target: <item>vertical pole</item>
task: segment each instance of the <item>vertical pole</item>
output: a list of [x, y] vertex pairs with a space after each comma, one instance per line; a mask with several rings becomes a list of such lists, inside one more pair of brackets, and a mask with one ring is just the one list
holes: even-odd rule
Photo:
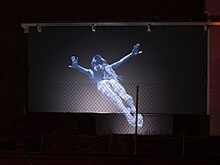
[[137, 84], [136, 95], [136, 112], [135, 116], [136, 114], [135, 127], [135, 135], [137, 135], [137, 130], [138, 126], [137, 128], [138, 118], [138, 101], [139, 97], [138, 99], [139, 95], [139, 87]]
[[182, 143], [182, 154], [184, 157], [185, 153], [185, 134], [183, 134], [182, 139], [183, 140]]
[[41, 133], [41, 154], [43, 151], [44, 139], [44, 135], [45, 134]]
[[112, 138], [112, 131], [110, 134], [109, 141], [109, 146], [108, 151], [110, 154], [111, 150]]
[[136, 112], [135, 116], [136, 114], [135, 127], [135, 155], [137, 152], [137, 131], [138, 125], [137, 127], [138, 119], [138, 101], [139, 97], [138, 99], [139, 95], [139, 87], [137, 84], [136, 95]]

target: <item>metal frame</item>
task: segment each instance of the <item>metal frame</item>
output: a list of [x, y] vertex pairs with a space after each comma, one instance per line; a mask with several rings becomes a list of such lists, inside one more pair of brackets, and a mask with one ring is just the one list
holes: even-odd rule
[[[90, 22], [62, 23], [22, 23], [21, 26], [24, 30], [24, 33], [29, 33], [29, 27], [36, 27], [40, 33], [42, 27], [65, 27], [63, 26], [70, 27], [83, 27], [88, 26], [95, 27], [100, 26], [104, 27], [111, 26], [115, 27], [124, 26], [130, 27], [135, 26], [144, 26], [148, 27], [149, 25], [152, 26], [204, 26], [204, 30], [207, 31], [207, 114], [211, 113], [210, 112], [210, 102], [209, 98], [210, 94], [210, 86], [209, 88], [210, 80], [210, 73], [209, 75], [210, 69], [210, 47], [209, 42], [210, 34], [209, 27], [214, 26], [220, 26], [220, 22], [216, 21], [208, 21], [204, 22]], [[40, 32], [39, 30], [40, 28]]]
[[206, 21], [208, 22], [89, 22], [63, 23], [23, 23], [22, 22], [21, 27], [24, 28], [24, 33], [28, 33], [29, 31], [29, 27], [59, 27], [66, 26], [71, 27], [71, 26], [75, 27], [80, 26], [93, 26], [91, 27], [98, 26], [136, 26], [150, 26], [148, 25], [155, 26], [220, 26], [220, 22], [212, 22]]
[[207, 115], [211, 114], [210, 113], [210, 28], [208, 28], [207, 31]]

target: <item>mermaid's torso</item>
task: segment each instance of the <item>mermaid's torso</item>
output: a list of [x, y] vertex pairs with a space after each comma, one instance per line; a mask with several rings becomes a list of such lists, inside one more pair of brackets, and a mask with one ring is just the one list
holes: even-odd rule
[[97, 65], [95, 69], [93, 71], [93, 75], [92, 79], [93, 83], [97, 84], [98, 83], [103, 80], [109, 80], [114, 79], [118, 81], [118, 77], [110, 65]]

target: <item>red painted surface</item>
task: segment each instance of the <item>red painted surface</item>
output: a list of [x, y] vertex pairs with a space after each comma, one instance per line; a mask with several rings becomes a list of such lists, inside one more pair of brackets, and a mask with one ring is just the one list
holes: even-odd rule
[[209, 55], [209, 73], [210, 79], [209, 83], [210, 87], [210, 96], [209, 100], [210, 106], [210, 114], [220, 114], [220, 73], [219, 75], [220, 69], [220, 27], [211, 27], [210, 30], [210, 41], [209, 46], [210, 44]]
[[[220, 26], [216, 26], [214, 27], [210, 27], [210, 33], [209, 52], [209, 99], [209, 112], [211, 115], [215, 115], [220, 114], [220, 73], [219, 75], [220, 67]], [[208, 13], [208, 17], [211, 18], [213, 18], [220, 17], [220, 1], [218, 0], [206, 0], [206, 9]]]
[[220, 1], [218, 0], [206, 0], [206, 7], [208, 14], [208, 16], [219, 16], [220, 14]]

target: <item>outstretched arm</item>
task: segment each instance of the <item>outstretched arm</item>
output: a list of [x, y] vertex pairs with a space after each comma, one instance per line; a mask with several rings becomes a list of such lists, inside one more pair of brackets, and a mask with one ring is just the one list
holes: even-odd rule
[[79, 65], [78, 64], [78, 57], [73, 56], [71, 57], [72, 65], [69, 65], [69, 68], [76, 69], [80, 71], [80, 72], [84, 74], [90, 78], [92, 78], [93, 72], [91, 69], [87, 69]]
[[122, 58], [118, 61], [117, 61], [112, 64], [111, 65], [113, 69], [115, 69], [122, 65], [122, 64], [126, 62], [131, 58], [134, 56], [138, 55], [142, 53], [142, 51], [139, 51], [140, 44], [135, 44], [133, 47], [132, 51], [130, 51], [132, 52]]

